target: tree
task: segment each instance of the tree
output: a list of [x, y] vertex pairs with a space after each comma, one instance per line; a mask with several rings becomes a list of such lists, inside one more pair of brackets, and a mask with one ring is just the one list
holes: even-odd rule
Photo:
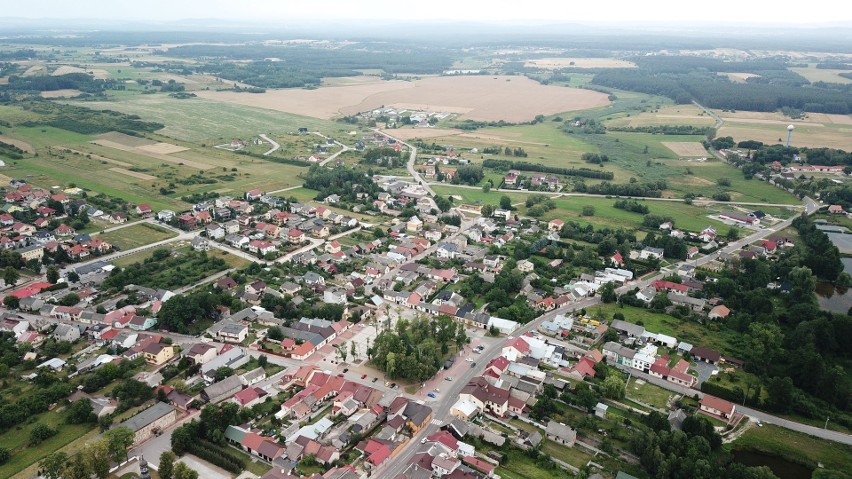
[[53, 284], [57, 284], [59, 279], [59, 272], [55, 266], [49, 266], [46, 272], [46, 281]]
[[767, 389], [768, 397], [766, 403], [767, 408], [771, 410], [783, 413], [791, 411], [793, 404], [794, 386], [790, 377], [773, 377], [767, 383]]
[[0, 465], [4, 464], [10, 460], [11, 456], [11, 450], [7, 448], [1, 446], [0, 451]]
[[10, 295], [5, 297], [3, 301], [4, 305], [5, 306], [9, 309], [15, 309], [19, 308], [20, 303], [20, 299], [19, 298], [15, 296]]
[[36, 424], [30, 432], [30, 445], [36, 445], [53, 436], [57, 433], [57, 430], [52, 428], [45, 424], [41, 423]]
[[[280, 341], [284, 339], [284, 335], [280, 328], [276, 326], [274, 326], [268, 329], [268, 339], [276, 341]], [[265, 296], [270, 296], [269, 294]]]
[[493, 205], [485, 204], [487, 205], [483, 205], [481, 211], [482, 217], [491, 217], [493, 214], [494, 210], [494, 206]]
[[512, 209], [512, 205], [511, 198], [506, 195], [503, 195], [500, 200], [500, 208], [506, 210], [510, 210]]
[[68, 282], [73, 283], [79, 282], [80, 279], [79, 274], [74, 271], [71, 271], [67, 274], [67, 278]]
[[625, 383], [622, 378], [621, 378], [616, 375], [608, 375], [601, 386], [601, 391], [604, 397], [612, 399], [622, 399], [625, 395]]
[[178, 462], [174, 464], [172, 479], [199, 479], [199, 474], [184, 463], [182, 462]]
[[59, 451], [57, 451], [43, 458], [39, 463], [39, 473], [47, 479], [61, 479], [62, 471], [67, 461], [68, 457], [66, 453]]
[[815, 290], [817, 279], [812, 273], [810, 268], [804, 266], [792, 268], [788, 276], [791, 286], [791, 298], [796, 302], [806, 301], [810, 302], [814, 298], [813, 294]]
[[107, 439], [103, 439], [96, 441], [87, 443], [79, 454], [82, 455], [83, 462], [87, 467], [90, 472], [100, 479], [106, 478], [109, 474], [110, 464], [110, 458], [109, 445]]
[[173, 479], [173, 473], [176, 457], [174, 453], [170, 451], [164, 451], [160, 456], [160, 462], [158, 472], [161, 479]]
[[482, 191], [485, 193], [489, 193], [491, 188], [491, 184], [489, 183], [485, 183], [482, 187]]
[[268, 362], [268, 358], [265, 354], [261, 354], [258, 358], [258, 364], [260, 367], [264, 367], [266, 366]]
[[233, 375], [234, 372], [232, 368], [225, 366], [217, 368], [215, 372], [214, 381], [217, 382], [221, 381]]
[[582, 216], [594, 216], [595, 212], [595, 207], [590, 205], [589, 205], [582, 207]]
[[617, 301], [617, 296], [615, 291], [615, 287], [613, 282], [607, 282], [600, 288], [599, 292], [602, 303], [613, 303]]
[[93, 408], [90, 401], [84, 398], [73, 402], [68, 408], [68, 414], [66, 417], [66, 421], [70, 424], [79, 424], [91, 422], [95, 422], [97, 418], [93, 411]]
[[127, 460], [127, 450], [133, 445], [135, 438], [134, 432], [128, 427], [124, 426], [120, 426], [112, 429], [104, 433], [104, 437], [107, 439], [110, 456], [115, 462], [122, 462], [123, 460]]
[[358, 351], [356, 342], [352, 341], [350, 345], [350, 355], [352, 356], [353, 360], [353, 361], [357, 361], [358, 355]]
[[7, 286], [10, 286], [16, 284], [20, 276], [16, 268], [9, 266], [4, 269], [3, 274], [3, 278]]

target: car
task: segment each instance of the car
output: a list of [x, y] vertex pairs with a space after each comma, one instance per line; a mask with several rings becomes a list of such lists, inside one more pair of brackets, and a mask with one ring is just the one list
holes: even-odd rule
[[469, 362], [473, 362], [473, 358], [469, 358], [471, 357], [465, 359], [467, 360], [465, 361]]
[[361, 379], [365, 379], [367, 376], [366, 374], [362, 374]]
[[471, 364], [471, 368], [475, 367], [476, 366], [476, 362], [472, 362]]
[[343, 373], [347, 373], [349, 369], [348, 368], [344, 368], [342, 371]]
[[376, 377], [375, 376], [372, 380], [373, 383], [377, 382], [378, 378]]
[[450, 376], [447, 376], [443, 379], [446, 381], [451, 381], [454, 379]]
[[427, 442], [427, 438], [424, 437], [421, 441], [421, 444], [425, 444]]
[[429, 398], [436, 398], [436, 395], [434, 393], [431, 392], [427, 393], [427, 395]]
[[397, 384], [395, 383], [391, 383], [390, 388], [393, 389], [397, 389]]

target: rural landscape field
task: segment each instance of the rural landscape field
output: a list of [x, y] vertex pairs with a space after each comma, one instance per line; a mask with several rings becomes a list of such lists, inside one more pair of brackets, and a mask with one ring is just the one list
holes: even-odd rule
[[0, 479], [423, 479], [852, 479], [852, 28], [852, 19], [810, 8], [814, 22], [768, 23], [777, 14], [739, 4], [755, 21], [730, 18], [730, 0], [705, 12], [707, 25], [661, 7], [652, 22], [639, 4], [576, 5], [564, 12], [537, 0], [528, 5], [478, 4], [393, 5], [382, 2], [200, 2], [117, 6], [102, 0], [81, 0], [78, 12], [57, 1], [35, 14], [15, 5], [0, 20], [0, 423]]

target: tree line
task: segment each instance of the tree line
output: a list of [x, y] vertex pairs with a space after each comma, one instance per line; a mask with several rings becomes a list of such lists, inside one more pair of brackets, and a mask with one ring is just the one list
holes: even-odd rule
[[614, 175], [611, 171], [596, 170], [585, 168], [570, 168], [556, 167], [517, 161], [494, 159], [487, 159], [483, 161], [482, 166], [484, 167], [502, 171], [514, 170], [536, 172], [588, 178], [610, 180], [614, 179]]

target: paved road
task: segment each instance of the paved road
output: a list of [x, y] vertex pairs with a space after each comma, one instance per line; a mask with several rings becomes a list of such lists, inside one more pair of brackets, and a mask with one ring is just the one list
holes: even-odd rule
[[386, 132], [378, 129], [372, 129], [376, 132], [396, 141], [397, 142], [409, 148], [410, 152], [409, 160], [406, 165], [408, 171], [414, 179], [414, 181], [424, 187], [430, 196], [434, 197], [436, 194], [429, 185], [429, 183], [423, 180], [420, 174], [415, 170], [414, 166], [416, 162], [417, 154], [417, 149], [410, 144], [392, 136]]
[[[333, 140], [334, 144], [335, 144], [341, 147], [341, 149], [319, 163], [320, 166], [324, 166], [336, 158], [341, 154], [352, 149], [348, 146], [336, 140]], [[327, 140], [329, 137], [318, 132], [313, 132], [314, 134], [323, 138]]]
[[264, 153], [262, 155], [266, 156], [270, 155], [276, 151], [280, 148], [280, 145], [276, 142], [264, 134], [260, 134], [259, 137], [260, 137], [268, 142], [269, 142], [272, 147], [271, 149]]
[[[550, 196], [554, 198], [569, 197], [606, 198], [611, 199], [616, 197], [608, 195], [586, 193], [537, 191], [506, 189], [493, 188], [491, 191], [499, 191], [509, 193], [521, 193], [538, 194]], [[707, 199], [697, 199], [692, 201], [694, 205], [703, 206], [718, 204], [755, 206], [769, 206], [793, 208], [802, 208], [802, 205], [792, 204], [785, 204], [758, 202], [741, 202], [737, 201], [723, 202]], [[624, 196], [618, 198], [631, 198], [644, 201], [650, 201], [673, 202], [682, 203], [686, 201], [684, 198], [663, 198], [641, 197]], [[424, 185], [429, 185], [463, 189], [481, 190], [481, 187], [477, 186], [454, 184], [435, 182], [431, 182]]]

